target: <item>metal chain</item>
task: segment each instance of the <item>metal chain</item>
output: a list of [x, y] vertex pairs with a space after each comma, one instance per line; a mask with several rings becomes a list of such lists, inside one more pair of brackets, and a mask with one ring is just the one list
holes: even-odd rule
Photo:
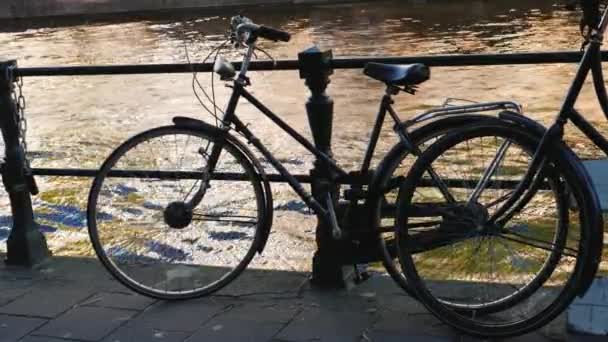
[[[30, 166], [29, 161], [27, 157], [27, 142], [26, 138], [27, 132], [27, 120], [25, 114], [26, 105], [26, 101], [23, 92], [23, 79], [20, 75], [13, 78], [13, 82], [11, 91], [14, 103], [15, 103], [16, 109], [14, 112], [15, 118], [19, 131], [19, 141], [22, 147], [25, 159], [25, 164], [28, 169]], [[12, 68], [11, 72], [14, 72], [14, 68]]]

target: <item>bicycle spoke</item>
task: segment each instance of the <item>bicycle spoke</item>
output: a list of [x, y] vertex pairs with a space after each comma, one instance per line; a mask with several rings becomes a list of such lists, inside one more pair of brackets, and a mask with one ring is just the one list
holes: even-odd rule
[[[532, 241], [531, 242], [511, 237], [506, 236], [501, 234], [497, 235], [499, 237], [503, 239], [515, 242], [521, 244], [526, 245], [544, 250], [551, 252], [557, 251], [552, 247], [556, 246], [552, 243], [520, 235], [521, 234], [515, 234], [512, 232], [507, 233], [513, 235]], [[578, 254], [578, 251], [569, 247], [564, 246], [562, 251], [560, 253], [566, 256], [576, 258]], [[574, 254], [563, 252], [565, 251], [572, 251]], [[540, 243], [546, 244], [549, 246], [544, 246], [539, 244]]]
[[414, 254], [424, 252], [428, 252], [443, 247], [459, 243], [468, 240], [480, 237], [476, 234], [448, 233], [436, 230], [433, 231], [421, 231], [415, 234], [409, 236], [408, 248], [410, 248], [410, 253]]
[[501, 145], [498, 151], [489, 166], [485, 171], [483, 175], [478, 182], [469, 198], [468, 203], [474, 203], [478, 201], [480, 195], [484, 191], [490, 180], [504, 159], [506, 153], [511, 144], [509, 141], [504, 141]]
[[511, 191], [506, 194], [495, 200], [483, 206], [487, 209], [488, 209], [504, 201], [510, 197], [513, 193], [513, 191]]

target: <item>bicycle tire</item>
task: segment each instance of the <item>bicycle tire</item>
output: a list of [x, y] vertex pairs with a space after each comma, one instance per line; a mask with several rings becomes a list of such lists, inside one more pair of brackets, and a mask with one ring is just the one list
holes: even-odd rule
[[[419, 145], [430, 138], [443, 136], [447, 132], [485, 120], [491, 122], [496, 119], [493, 117], [474, 115], [469, 116], [453, 117], [436, 121], [412, 132], [411, 136], [413, 140]], [[551, 272], [553, 267], [552, 263], [546, 264], [546, 272], [541, 273], [538, 277], [516, 296], [507, 301], [496, 302], [491, 305], [486, 306], [483, 310], [478, 309], [479, 314], [483, 314], [501, 311], [517, 304], [520, 300], [525, 298], [541, 286]], [[409, 151], [405, 146], [398, 145], [390, 152], [382, 163], [378, 173], [380, 175], [377, 186], [381, 190], [391, 178], [394, 178], [394, 173], [397, 168], [401, 164], [403, 159], [408, 157]], [[404, 274], [398, 270], [398, 268], [393, 261], [393, 256], [389, 254], [384, 239], [379, 239], [381, 253], [384, 258], [383, 263], [389, 274], [410, 296], [416, 297], [415, 292], [407, 284], [407, 280]], [[377, 227], [381, 219], [381, 213], [377, 203], [375, 209], [375, 223]], [[566, 232], [565, 230], [558, 230], [558, 243], [564, 240]], [[458, 310], [459, 306], [452, 309]]]
[[[424, 281], [420, 275], [424, 270], [415, 261], [415, 252], [409, 241], [415, 241], [408, 225], [409, 212], [415, 192], [427, 169], [432, 166], [434, 161], [446, 154], [449, 149], [471, 138], [478, 137], [498, 136], [524, 147], [529, 151], [535, 151], [539, 139], [520, 127], [503, 121], [492, 120], [477, 123], [469, 127], [462, 128], [446, 135], [421, 154], [408, 174], [407, 181], [402, 184], [399, 195], [397, 224], [395, 228], [398, 242], [399, 261], [408, 281], [421, 302], [434, 314], [448, 325], [471, 335], [486, 337], [506, 337], [524, 334], [540, 327], [559, 315], [569, 304], [579, 292], [578, 284], [581, 280], [592, 245], [585, 223], [590, 222], [584, 209], [579, 211], [580, 227], [579, 231], [580, 239], [573, 241], [577, 248], [573, 267], [567, 276], [567, 280], [555, 296], [549, 299], [547, 294], [555, 290], [541, 289], [540, 285], [546, 284], [551, 276], [552, 282], [558, 282], [565, 267], [556, 275], [552, 273], [561, 266], [554, 263], [564, 260], [566, 245], [555, 244], [557, 247], [543, 265], [537, 282], [522, 295], [516, 305], [491, 314], [487, 312], [477, 315], [475, 310], [454, 310], [453, 299], [438, 298], [437, 293], [441, 285], [437, 280]], [[581, 189], [584, 185], [579, 182], [573, 167], [562, 156], [564, 151], [554, 150], [547, 155], [551, 157], [552, 172], [558, 172], [558, 178], [579, 203], [583, 202]], [[497, 323], [499, 319], [515, 311], [524, 309], [533, 310], [529, 317], [518, 317], [512, 321]], [[491, 284], [478, 278], [470, 278], [477, 279], [472, 286]], [[535, 292], [539, 292], [538, 299], [534, 299]], [[452, 280], [448, 284], [458, 284]], [[573, 225], [567, 223], [566, 229]], [[567, 234], [574, 233], [571, 228]], [[560, 207], [568, 204], [561, 202]], [[452, 260], [458, 256], [451, 255]], [[517, 315], [522, 316], [521, 310]]]
[[[110, 154], [95, 177], [89, 195], [87, 210], [88, 230], [95, 252], [104, 266], [116, 279], [129, 288], [141, 294], [155, 298], [168, 300], [196, 298], [215, 292], [233, 281], [247, 266], [255, 254], [262, 250], [266, 235], [264, 225], [268, 223], [266, 208], [268, 204], [262, 179], [240, 144], [236, 144], [228, 135], [175, 126], [163, 126], [143, 132], [127, 140]], [[191, 214], [189, 224], [185, 227], [169, 225], [169, 207], [175, 203], [182, 203], [203, 180], [190, 176], [182, 177], [176, 172], [201, 172], [207, 159], [202, 151], [203, 143], [208, 147], [221, 142], [222, 150], [218, 163], [209, 176], [207, 193]], [[213, 176], [221, 172], [241, 174], [245, 178], [232, 183]], [[219, 201], [217, 206], [210, 205], [206, 199]], [[229, 251], [231, 255], [239, 253], [233, 260], [225, 257]], [[151, 174], [158, 171], [170, 171], [160, 176]], [[122, 174], [112, 177], [116, 167]], [[213, 222], [204, 227], [202, 222]], [[233, 202], [235, 207], [226, 207]], [[168, 156], [175, 152], [175, 158]], [[146, 175], [145, 170], [153, 172]]]

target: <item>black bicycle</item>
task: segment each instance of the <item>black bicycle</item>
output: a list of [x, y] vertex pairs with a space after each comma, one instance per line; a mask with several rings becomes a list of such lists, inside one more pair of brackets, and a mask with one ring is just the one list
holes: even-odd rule
[[[270, 233], [273, 214], [273, 204], [268, 175], [258, 158], [258, 153], [276, 169], [308, 206], [330, 226], [334, 239], [351, 239], [351, 232], [343, 230], [336, 214], [336, 194], [333, 188], [349, 175], [327, 155], [314, 146], [258, 100], [245, 88], [251, 84], [247, 72], [259, 38], [287, 42], [290, 37], [288, 33], [255, 24], [245, 17], [232, 17], [230, 29], [232, 42], [247, 49], [238, 75], [231, 63], [216, 55], [214, 71], [224, 80], [231, 81], [232, 93], [225, 111], [216, 126], [192, 118], [175, 117], [172, 125], [155, 128], [132, 137], [121, 145], [106, 159], [94, 180], [89, 196], [87, 212], [89, 232], [95, 251], [105, 267], [123, 284], [142, 294], [163, 299], [186, 299], [209, 294], [227, 285], [245, 269], [256, 253], [262, 252]], [[520, 107], [512, 102], [476, 103], [461, 105], [449, 103], [405, 121], [401, 121], [392, 107], [393, 97], [401, 92], [414, 93], [415, 86], [429, 79], [430, 70], [421, 64], [403, 66], [369, 63], [364, 70], [365, 74], [387, 85], [361, 167], [357, 174], [371, 179], [370, 184], [351, 185], [349, 200], [354, 216], [359, 209], [368, 211], [367, 235], [377, 240], [385, 269], [402, 288], [416, 296], [420, 293], [421, 282], [412, 282], [395, 261], [397, 247], [401, 247], [403, 231], [394, 229], [396, 217], [401, 219], [408, 214], [423, 218], [430, 215], [444, 218], [451, 223], [441, 225], [441, 230], [426, 229], [436, 224], [431, 219], [409, 224], [407, 228], [420, 233], [407, 239], [407, 243], [421, 253], [436, 251], [446, 246], [459, 245], [464, 238], [457, 231], [471, 223], [467, 216], [485, 214], [485, 209], [474, 200], [471, 205], [460, 204], [450, 188], [461, 180], [432, 166], [425, 169], [427, 186], [449, 201], [448, 205], [423, 203], [406, 206], [401, 186], [416, 156], [447, 134], [460, 127], [471, 127], [488, 119], [486, 112], [502, 110], [519, 115]], [[242, 97], [286, 132], [332, 170], [323, 183], [328, 186], [314, 199], [236, 115], [237, 104]], [[505, 293], [504, 300], [477, 301], [475, 312], [490, 315], [504, 311], [536, 294], [547, 282], [547, 275], [556, 272], [551, 254], [541, 268], [532, 272], [525, 269], [533, 281]], [[370, 166], [387, 112], [394, 123], [393, 129], [400, 139], [372, 173]], [[459, 302], [442, 300], [440, 304], [455, 312], [472, 311]], [[431, 265], [440, 261], [442, 256], [431, 256], [427, 260]], [[562, 193], [554, 190], [552, 200], [558, 201]], [[255, 147], [257, 154], [248, 149], [243, 140]], [[511, 183], [518, 183], [521, 179], [514, 178]], [[534, 146], [525, 146], [532, 152]]]
[[[584, 294], [591, 284], [600, 264], [603, 244], [603, 223], [600, 205], [591, 180], [583, 164], [563, 140], [564, 127], [569, 120], [607, 155], [608, 141], [573, 108], [586, 78], [591, 70], [599, 103], [608, 119], [608, 101], [602, 72], [600, 47], [608, 22], [608, 9], [604, 9], [601, 17], [599, 2], [583, 0], [584, 17], [582, 27], [584, 38], [584, 51], [578, 70], [554, 123], [547, 128], [517, 113], [504, 111], [497, 117], [490, 117], [456, 129], [442, 137], [423, 151], [410, 169], [399, 191], [395, 231], [401, 269], [419, 300], [432, 312], [449, 325], [473, 335], [501, 337], [522, 334], [544, 325], [561, 313], [576, 297]], [[454, 236], [450, 244], [431, 249], [421, 249], [417, 240], [432, 234]], [[447, 185], [449, 196], [445, 196], [446, 188], [436, 186], [432, 179], [444, 179], [450, 176], [460, 179]], [[429, 169], [434, 171], [431, 179]]]

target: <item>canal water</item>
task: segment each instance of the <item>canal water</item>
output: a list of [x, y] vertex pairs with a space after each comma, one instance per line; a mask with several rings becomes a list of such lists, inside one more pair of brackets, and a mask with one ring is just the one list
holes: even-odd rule
[[[240, 11], [257, 22], [289, 31], [294, 38], [288, 43], [262, 42], [261, 46], [276, 59], [296, 59], [298, 52], [314, 44], [332, 50], [336, 57], [393, 56], [526, 52], [531, 51], [577, 50], [581, 42], [578, 30], [579, 12], [566, 11], [557, 1], [404, 0], [334, 5], [245, 8]], [[24, 92], [27, 102], [29, 156], [34, 167], [96, 168], [121, 141], [144, 129], [168, 123], [177, 114], [213, 121], [193, 96], [191, 74], [137, 76], [32, 77], [25, 79]], [[169, 63], [199, 62], [223, 41], [230, 17], [237, 10], [202, 10], [174, 13], [88, 18], [41, 19], [0, 23], [0, 57], [17, 59], [22, 67]], [[506, 99], [521, 102], [527, 115], [547, 123], [558, 108], [576, 68], [574, 64], [556, 65], [433, 68], [431, 80], [422, 85], [417, 96], [401, 95], [397, 100], [398, 113], [404, 119], [443, 102], [447, 96], [485, 102]], [[333, 144], [334, 156], [345, 169], [354, 169], [361, 161], [383, 88], [379, 82], [366, 78], [360, 70], [340, 70], [333, 73], [328, 91], [335, 101]], [[37, 217], [56, 255], [91, 255], [86, 233], [85, 209], [90, 179], [39, 177], [41, 194], [35, 198]], [[275, 229], [261, 266], [298, 270], [308, 269], [314, 245], [314, 219], [286, 186], [274, 186], [276, 210]], [[252, 92], [296, 129], [310, 137], [304, 106], [308, 92], [296, 71], [251, 72]], [[305, 173], [312, 167], [312, 158], [248, 104], [239, 106], [239, 114], [277, 156], [295, 173]], [[587, 87], [577, 107], [601, 127], [603, 118], [591, 89]], [[10, 228], [10, 210], [6, 193], [0, 193], [0, 241], [5, 240]], [[383, 133], [375, 164], [397, 140], [387, 128]], [[573, 146], [588, 157], [595, 153], [572, 131], [568, 137]], [[216, 79], [217, 105], [224, 106], [229, 91]], [[222, 54], [231, 60], [239, 60], [239, 51], [227, 49]], [[210, 75], [199, 74], [199, 81], [210, 90]]]

